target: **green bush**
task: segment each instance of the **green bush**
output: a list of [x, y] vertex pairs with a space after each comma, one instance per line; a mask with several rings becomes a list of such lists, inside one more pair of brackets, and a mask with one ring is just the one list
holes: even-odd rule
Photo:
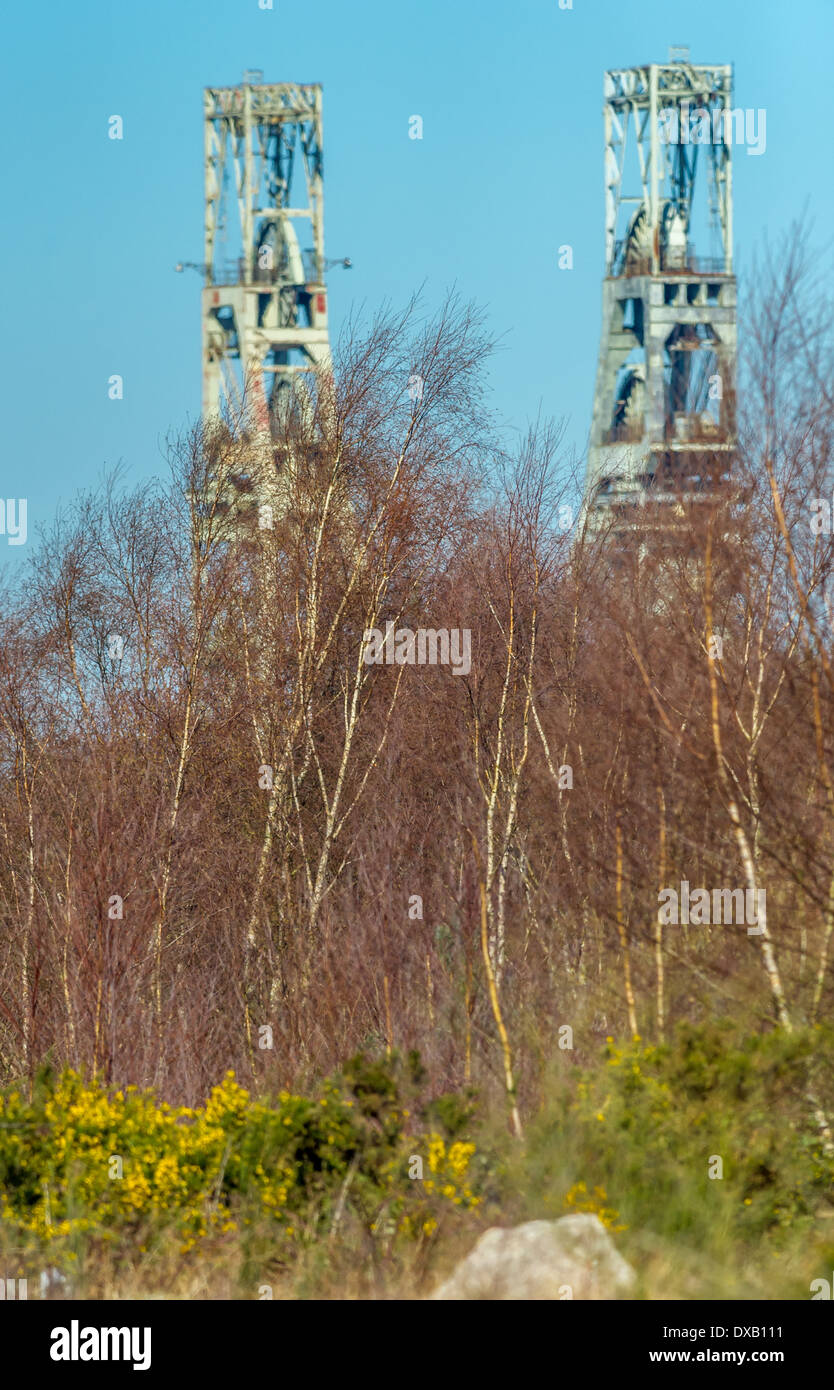
[[834, 1213], [834, 1161], [821, 1136], [818, 1109], [831, 1113], [832, 1084], [813, 1059], [827, 1054], [833, 1041], [818, 1028], [789, 1035], [775, 1031], [754, 1036], [739, 1036], [730, 1024], [681, 1027], [670, 1044], [656, 1047], [637, 1040], [622, 1047], [609, 1038], [602, 1061], [555, 1087], [556, 1094], [529, 1128], [523, 1179], [536, 1214], [584, 1210], [597, 1212], [610, 1229], [623, 1232], [623, 1246], [644, 1249], [659, 1241], [665, 1248], [700, 1253], [742, 1276], [742, 1267], [758, 1260], [769, 1264], [787, 1250], [798, 1256], [811, 1236], [818, 1237], [820, 1219]]
[[[46, 1071], [39, 1076], [28, 1100], [16, 1089], [0, 1094], [0, 1208], [6, 1241], [23, 1250], [43, 1249], [71, 1260], [97, 1242], [143, 1254], [162, 1233], [176, 1236], [185, 1254], [209, 1236], [260, 1227], [267, 1233], [270, 1249], [290, 1255], [296, 1246], [331, 1233], [347, 1214], [370, 1236], [429, 1237], [448, 1210], [472, 1210], [481, 1203], [469, 1173], [475, 1145], [447, 1141], [436, 1131], [408, 1133], [409, 1113], [400, 1100], [400, 1063], [356, 1057], [313, 1097], [282, 1092], [272, 1100], [252, 1098], [229, 1073], [199, 1109], [173, 1108], [132, 1087], [113, 1094], [69, 1071], [57, 1077]], [[424, 1170], [422, 1182], [410, 1176], [416, 1158]]]

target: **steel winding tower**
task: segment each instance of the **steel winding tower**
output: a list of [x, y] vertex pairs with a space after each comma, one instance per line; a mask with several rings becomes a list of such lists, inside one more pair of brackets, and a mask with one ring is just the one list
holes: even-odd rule
[[[243, 417], [244, 389], [260, 434], [268, 436], [270, 424], [292, 399], [297, 376], [330, 366], [324, 248], [322, 124], [322, 92], [319, 84], [263, 83], [260, 72], [249, 72], [238, 87], [204, 89], [205, 175], [205, 246], [202, 303], [203, 417], [218, 416], [226, 405], [235, 421]], [[305, 228], [313, 245], [301, 249], [299, 227]]]
[[[584, 495], [589, 534], [609, 527], [618, 533], [640, 531], [653, 524], [665, 529], [683, 515], [682, 503], [707, 499], [727, 476], [733, 450], [736, 340], [736, 283], [732, 266], [732, 66], [691, 64], [686, 50], [673, 50], [669, 62], [606, 72], [604, 80], [606, 272], [603, 288], [602, 331]], [[695, 208], [701, 221], [708, 222], [719, 253], [710, 260], [694, 253]]]

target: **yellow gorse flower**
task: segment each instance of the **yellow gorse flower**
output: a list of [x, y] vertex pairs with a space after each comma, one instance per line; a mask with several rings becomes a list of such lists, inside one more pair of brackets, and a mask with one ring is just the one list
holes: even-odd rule
[[600, 1186], [594, 1187], [593, 1192], [589, 1194], [585, 1181], [580, 1181], [571, 1186], [564, 1199], [564, 1208], [569, 1213], [585, 1213], [596, 1215], [603, 1225], [612, 1230], [618, 1232], [628, 1229], [627, 1225], [617, 1224], [620, 1213], [606, 1205], [608, 1199], [605, 1189]]
[[[153, 1231], [172, 1229], [187, 1253], [204, 1239], [228, 1234], [263, 1217], [280, 1224], [284, 1237], [298, 1239], [316, 1232], [309, 1213], [324, 1221], [352, 1165], [355, 1182], [372, 1181], [392, 1212], [395, 1227], [414, 1237], [433, 1234], [441, 1207], [474, 1209], [482, 1200], [471, 1187], [470, 1169], [476, 1146], [458, 1141], [448, 1145], [434, 1132], [419, 1140], [402, 1134], [403, 1112], [395, 1111], [390, 1152], [377, 1162], [371, 1178], [362, 1179], [362, 1120], [354, 1101], [331, 1085], [315, 1100], [283, 1091], [272, 1104], [252, 1098], [229, 1071], [200, 1107], [173, 1107], [130, 1085], [110, 1094], [97, 1082], [86, 1083], [77, 1073], [67, 1072], [51, 1082], [45, 1098], [28, 1102], [16, 1090], [0, 1096], [0, 1218], [20, 1244], [66, 1248], [82, 1233], [112, 1243], [125, 1236], [134, 1250], [150, 1249]], [[424, 1155], [428, 1181], [416, 1183], [403, 1176], [409, 1154], [415, 1147]]]

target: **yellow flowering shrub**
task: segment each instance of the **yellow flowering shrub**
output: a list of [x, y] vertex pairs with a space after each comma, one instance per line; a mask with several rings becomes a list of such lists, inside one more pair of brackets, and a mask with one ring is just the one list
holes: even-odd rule
[[[272, 1102], [252, 1097], [229, 1072], [200, 1108], [173, 1107], [132, 1086], [113, 1093], [73, 1072], [39, 1078], [30, 1101], [14, 1089], [0, 1094], [0, 1220], [18, 1245], [69, 1246], [80, 1234], [113, 1244], [126, 1240], [144, 1249], [156, 1230], [174, 1230], [185, 1253], [206, 1237], [269, 1221], [283, 1240], [297, 1240], [328, 1228], [341, 1198], [374, 1234], [381, 1228], [380, 1213], [404, 1235], [431, 1234], [444, 1207], [473, 1209], [480, 1200], [467, 1177], [475, 1145], [456, 1141], [448, 1147], [437, 1133], [420, 1138], [404, 1133], [409, 1113], [400, 1107], [396, 1087], [383, 1068], [356, 1058], [343, 1077], [327, 1083], [318, 1096], [306, 1097], [284, 1091]], [[425, 1181], [409, 1179], [409, 1163], [414, 1154], [425, 1155]]]
[[408, 1235], [433, 1236], [438, 1228], [438, 1221], [431, 1211], [432, 1198], [439, 1197], [456, 1208], [471, 1211], [481, 1205], [483, 1198], [474, 1189], [470, 1171], [471, 1161], [476, 1151], [475, 1144], [456, 1141], [448, 1145], [439, 1134], [432, 1132], [422, 1140], [422, 1151], [411, 1155], [411, 1171], [416, 1159], [419, 1165], [416, 1174], [417, 1204], [412, 1203], [400, 1217], [399, 1230]]
[[585, 1182], [581, 1181], [574, 1184], [565, 1195], [564, 1202], [565, 1211], [570, 1214], [586, 1213], [596, 1215], [603, 1225], [617, 1233], [629, 1229], [625, 1224], [618, 1224], [619, 1213], [607, 1205], [608, 1198], [604, 1187], [597, 1186], [589, 1193]]

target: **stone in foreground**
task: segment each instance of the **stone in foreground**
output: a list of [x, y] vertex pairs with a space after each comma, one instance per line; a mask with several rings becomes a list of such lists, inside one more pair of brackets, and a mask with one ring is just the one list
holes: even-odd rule
[[430, 1296], [435, 1300], [562, 1300], [566, 1299], [603, 1300], [627, 1296], [636, 1283], [634, 1271], [618, 1252], [610, 1236], [597, 1216], [581, 1214], [564, 1217], [555, 1221], [537, 1220], [512, 1228], [492, 1228], [484, 1233], [471, 1253], [458, 1266], [450, 1278]]

